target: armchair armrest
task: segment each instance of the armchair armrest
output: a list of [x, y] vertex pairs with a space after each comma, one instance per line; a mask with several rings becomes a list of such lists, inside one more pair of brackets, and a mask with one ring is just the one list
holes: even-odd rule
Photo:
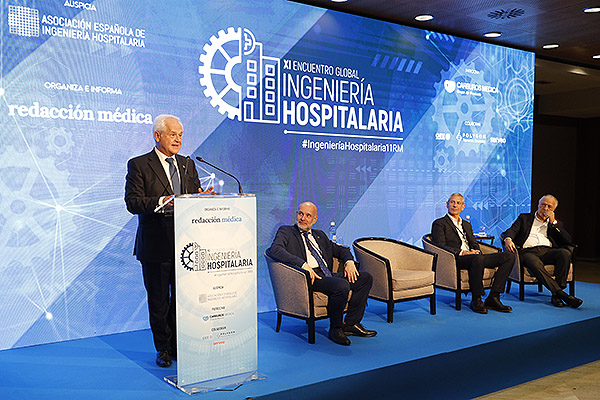
[[267, 261], [277, 308], [281, 312], [293, 315], [307, 318], [310, 316], [310, 312], [313, 300], [312, 295], [312, 287], [310, 281], [310, 276], [308, 272], [274, 260], [265, 254]]

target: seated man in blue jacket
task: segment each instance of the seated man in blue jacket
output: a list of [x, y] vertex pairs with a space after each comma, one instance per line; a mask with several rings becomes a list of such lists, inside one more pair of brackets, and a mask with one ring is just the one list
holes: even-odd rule
[[[317, 213], [317, 208], [312, 202], [303, 202], [298, 208], [296, 215], [296, 225], [281, 226], [278, 230], [269, 252], [274, 259], [306, 271], [310, 274], [313, 290], [326, 294], [329, 298], [327, 308], [330, 321], [329, 337], [333, 342], [343, 345], [350, 345], [350, 341], [346, 336], [351, 335], [366, 337], [376, 336], [377, 332], [372, 330], [367, 330], [361, 323], [367, 300], [373, 281], [372, 276], [366, 272], [359, 272], [356, 267], [350, 250], [331, 241], [323, 231], [312, 228], [318, 218]], [[333, 257], [341, 259], [344, 263], [344, 272], [332, 273]], [[344, 323], [342, 316], [347, 303], [348, 310]], [[352, 297], [348, 300], [349, 290], [352, 290]]]

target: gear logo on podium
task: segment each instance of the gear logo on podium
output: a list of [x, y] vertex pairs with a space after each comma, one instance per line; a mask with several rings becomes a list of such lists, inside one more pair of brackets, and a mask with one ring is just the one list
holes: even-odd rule
[[189, 243], [182, 249], [180, 257], [182, 265], [186, 270], [191, 271], [202, 271], [206, 270], [207, 266], [206, 255], [206, 250], [201, 248], [197, 243], [193, 242]]
[[203, 46], [204, 53], [199, 58], [201, 63], [198, 70], [201, 76], [200, 82], [204, 89], [204, 95], [210, 98], [210, 104], [229, 119], [247, 122], [280, 123], [280, 59], [263, 55], [263, 43], [257, 42], [253, 33], [249, 29], [229, 27], [226, 31], [222, 29]]

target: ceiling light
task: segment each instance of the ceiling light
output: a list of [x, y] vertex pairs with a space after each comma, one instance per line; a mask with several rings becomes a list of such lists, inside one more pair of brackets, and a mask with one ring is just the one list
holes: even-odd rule
[[569, 70], [570, 73], [578, 75], [588, 75], [588, 73], [584, 70], [580, 68], [573, 68]]
[[543, 49], [554, 49], [559, 47], [559, 44], [545, 44], [547, 45], [542, 45]]
[[598, 55], [594, 55], [592, 58], [596, 59], [600, 59], [600, 54], [596, 54]]
[[585, 13], [596, 13], [600, 12], [600, 7], [589, 7], [591, 8], [586, 8], [582, 11]]
[[345, 2], [349, 1], [347, 0], [330, 0], [330, 1], [338, 3]]
[[485, 33], [483, 36], [490, 38], [496, 38], [501, 36], [503, 34], [500, 32], [487, 32], [489, 33]]
[[417, 21], [423, 22], [431, 20], [435, 18], [431, 15], [427, 14], [422, 14], [424, 15], [419, 15], [414, 18]]

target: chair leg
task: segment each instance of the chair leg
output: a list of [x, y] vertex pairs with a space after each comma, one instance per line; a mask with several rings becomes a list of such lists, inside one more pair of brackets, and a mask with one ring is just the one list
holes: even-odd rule
[[507, 280], [505, 293], [510, 293], [511, 285], [511, 281], [509, 280]]
[[569, 293], [571, 296], [575, 296], [575, 282], [574, 280], [570, 282], [569, 283]]
[[519, 282], [519, 299], [520, 301], [524, 301], [524, 297], [525, 285], [523, 281]]
[[456, 305], [456, 310], [459, 311], [461, 310], [461, 293], [460, 291], [456, 291], [456, 296], [455, 303], [456, 301], [455, 307]]
[[276, 332], [279, 332], [281, 327], [282, 315], [281, 313], [277, 312], [277, 319], [276, 328]]
[[314, 344], [315, 342], [315, 320], [313, 319], [309, 319], [307, 320], [308, 326], [308, 340], [309, 344]]
[[393, 321], [393, 316], [394, 304], [393, 300], [389, 300], [387, 303], [387, 321], [388, 323], [392, 323]]
[[435, 291], [430, 297], [430, 313], [431, 315], [435, 315], [436, 313], [436, 298]]

